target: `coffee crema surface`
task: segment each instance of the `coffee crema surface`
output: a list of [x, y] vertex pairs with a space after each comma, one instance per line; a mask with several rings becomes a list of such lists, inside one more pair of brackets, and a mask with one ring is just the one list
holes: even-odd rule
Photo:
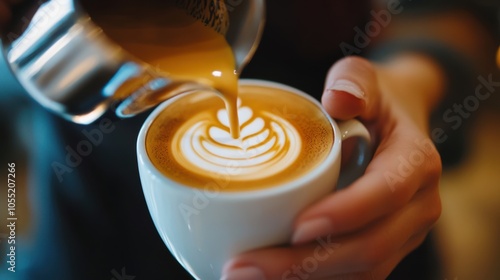
[[146, 137], [146, 150], [153, 164], [166, 176], [177, 182], [196, 188], [206, 188], [226, 192], [255, 190], [280, 185], [297, 179], [305, 175], [321, 164], [331, 151], [334, 137], [332, 127], [328, 119], [316, 104], [304, 97], [279, 89], [254, 85], [239, 87], [238, 109], [240, 128], [240, 136], [237, 140], [231, 137], [228, 118], [224, 103], [219, 97], [209, 92], [197, 92], [182, 96], [174, 101], [153, 121]]

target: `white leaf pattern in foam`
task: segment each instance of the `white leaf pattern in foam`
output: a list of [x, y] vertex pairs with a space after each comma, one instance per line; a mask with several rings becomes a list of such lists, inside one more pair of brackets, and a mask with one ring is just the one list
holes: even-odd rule
[[259, 112], [258, 116], [248, 107], [239, 107], [239, 114], [242, 126], [240, 139], [232, 139], [229, 133], [229, 124], [226, 111], [222, 110], [217, 111], [218, 123], [202, 118], [194, 122], [190, 122], [188, 127], [178, 131], [184, 131], [184, 135], [175, 136], [177, 142], [172, 144], [180, 148], [183, 159], [179, 159], [179, 163], [192, 171], [209, 177], [214, 173], [226, 173], [227, 168], [238, 168], [238, 175], [233, 176], [231, 180], [256, 180], [274, 175], [285, 169], [296, 160], [300, 152], [301, 142], [300, 136], [296, 129], [286, 120], [269, 112]]
[[247, 150], [252, 147], [256, 146], [265, 141], [270, 135], [271, 134], [269, 129], [264, 129], [266, 130], [262, 131], [258, 134], [248, 137], [247, 138], [243, 140], [242, 145], [239, 147], [243, 150]]
[[273, 156], [276, 152], [271, 151], [277, 141], [276, 142], [276, 137], [272, 137], [271, 140], [258, 147], [250, 149], [244, 151], [244, 153], [248, 162], [247, 166], [248, 165], [253, 165], [260, 164], [264, 163], [264, 162], [269, 159], [265, 156], [272, 154]]
[[209, 137], [215, 141], [216, 142], [222, 145], [226, 145], [230, 146], [239, 147], [239, 141], [234, 141], [236, 140], [231, 137], [229, 130], [225, 130], [218, 127], [210, 127], [209, 132]]
[[258, 117], [250, 122], [248, 125], [246, 125], [241, 129], [240, 134], [240, 138], [243, 139], [251, 135], [256, 134], [265, 129], [265, 122], [262, 118]]
[[[238, 117], [240, 126], [245, 123], [252, 118], [253, 114], [253, 111], [248, 107], [239, 107], [238, 110]], [[219, 109], [217, 113], [217, 117], [221, 124], [227, 127], [230, 127], [229, 122], [228, 114], [226, 109]]]

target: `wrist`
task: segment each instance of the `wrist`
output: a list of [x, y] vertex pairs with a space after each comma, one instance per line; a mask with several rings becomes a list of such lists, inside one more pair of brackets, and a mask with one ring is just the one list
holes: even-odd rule
[[381, 90], [381, 93], [390, 104], [390, 106], [396, 106], [400, 108], [416, 122], [420, 128], [427, 130], [429, 125], [431, 114], [441, 101], [444, 95], [446, 87], [446, 79], [445, 74], [438, 63], [431, 58], [423, 54], [411, 53], [399, 53], [379, 65], [379, 72], [378, 78]]

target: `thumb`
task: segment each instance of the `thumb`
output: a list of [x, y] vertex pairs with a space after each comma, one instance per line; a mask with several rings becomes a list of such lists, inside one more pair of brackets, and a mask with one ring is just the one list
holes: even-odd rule
[[334, 118], [343, 120], [358, 117], [368, 120], [372, 119], [376, 115], [379, 101], [379, 89], [377, 79], [375, 66], [367, 60], [359, 57], [352, 56], [342, 59], [333, 65], [328, 73], [322, 98], [322, 103], [326, 111]]

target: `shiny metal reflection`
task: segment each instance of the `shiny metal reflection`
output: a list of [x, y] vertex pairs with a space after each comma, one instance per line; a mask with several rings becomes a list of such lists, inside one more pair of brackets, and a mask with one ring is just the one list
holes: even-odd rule
[[[86, 124], [93, 122], [111, 108], [119, 117], [130, 117], [148, 109], [171, 97], [184, 92], [206, 88], [201, 85], [187, 81], [179, 81], [160, 75], [150, 66], [136, 59], [109, 40], [99, 27], [93, 23], [87, 12], [83, 10], [79, 2], [74, 0], [51, 0], [47, 1], [28, 1], [14, 17], [13, 23], [2, 35], [2, 52], [13, 73], [31, 96], [45, 107], [69, 120], [77, 123]], [[230, 27], [226, 36], [235, 53], [238, 71], [242, 70], [253, 54], [259, 42], [264, 23], [264, 0], [249, 0], [247, 1], [230, 1]]]

